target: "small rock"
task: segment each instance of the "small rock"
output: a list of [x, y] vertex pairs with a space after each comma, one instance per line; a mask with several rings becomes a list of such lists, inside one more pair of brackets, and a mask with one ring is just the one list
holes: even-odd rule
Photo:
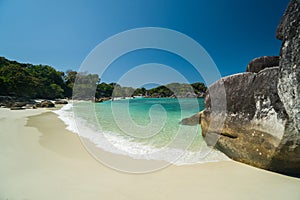
[[98, 103], [99, 103], [110, 100], [112, 98], [105, 97], [103, 98], [95, 99], [95, 102]]
[[16, 102], [12, 104], [12, 107], [22, 107], [27, 105], [27, 102]]
[[68, 101], [64, 100], [59, 100], [55, 101], [55, 104], [68, 104]]
[[35, 108], [35, 104], [26, 104], [25, 107], [27, 109], [33, 109], [34, 106]]
[[56, 106], [51, 102], [52, 101], [46, 100], [44, 101], [43, 101], [39, 103], [36, 104], [36, 107], [45, 108], [52, 108]]
[[10, 110], [24, 110], [26, 108], [20, 107], [11, 107]]

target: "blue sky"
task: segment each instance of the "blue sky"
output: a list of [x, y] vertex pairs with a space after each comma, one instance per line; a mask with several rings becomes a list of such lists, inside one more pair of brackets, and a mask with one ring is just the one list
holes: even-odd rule
[[[172, 29], [188, 35], [202, 45], [214, 60], [222, 76], [228, 75], [244, 71], [249, 61], [256, 57], [267, 55], [278, 55], [280, 50], [281, 42], [275, 38], [276, 29], [289, 1], [285, 0], [276, 1], [272, 0], [253, 0], [249, 1], [223, 0], [200, 0], [188, 1], [171, 0], [167, 1], [159, 0], [144, 0], [116, 1], [110, 0], [88, 1], [62, 1], [28, 0], [24, 1], [10, 0], [0, 0], [0, 55], [14, 60], [36, 64], [48, 64], [63, 72], [69, 69], [77, 70], [85, 58], [94, 47], [109, 37], [116, 34], [129, 29], [143, 27], [160, 27]], [[193, 83], [200, 79], [186, 61], [170, 53], [157, 50], [141, 50], [126, 55], [117, 60], [102, 78], [107, 82], [115, 81], [125, 72], [136, 65], [154, 62], [170, 65], [182, 72]]]

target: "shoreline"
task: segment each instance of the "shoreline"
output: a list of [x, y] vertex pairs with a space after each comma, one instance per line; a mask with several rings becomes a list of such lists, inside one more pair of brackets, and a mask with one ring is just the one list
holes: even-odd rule
[[[2, 178], [0, 182], [0, 199], [28, 199], [32, 200], [45, 199], [107, 199], [195, 199], [203, 198], [216, 199], [300, 199], [300, 179], [290, 177], [259, 169], [232, 161], [179, 166], [171, 165], [159, 171], [143, 174], [131, 174], [119, 172], [105, 166], [93, 158], [82, 145], [78, 136], [65, 129], [66, 125], [60, 120], [56, 114], [45, 109], [14, 111], [0, 109], [0, 123], [1, 127], [0, 134], [0, 174]], [[111, 153], [106, 155], [110, 157]]]
[[[87, 125], [85, 119], [74, 120], [72, 111], [73, 107], [72, 104], [68, 104], [58, 111], [54, 111], [67, 127], [65, 128], [68, 130], [79, 136], [83, 144], [90, 153], [98, 160], [102, 160], [102, 152], [112, 153], [112, 157], [119, 155], [128, 157], [129, 162], [134, 161], [133, 163], [137, 162], [137, 160], [143, 160], [146, 162], [159, 162], [177, 165], [179, 166], [199, 163], [203, 163], [225, 161], [231, 160], [221, 152], [210, 148], [203, 141], [201, 144], [201, 151], [197, 150], [195, 151], [166, 146], [164, 149], [146, 144], [130, 141], [127, 139], [117, 135], [117, 133], [111, 132], [99, 131], [94, 127]], [[106, 160], [107, 156], [104, 155], [106, 162], [112, 162]], [[112, 138], [109, 136], [112, 135]]]

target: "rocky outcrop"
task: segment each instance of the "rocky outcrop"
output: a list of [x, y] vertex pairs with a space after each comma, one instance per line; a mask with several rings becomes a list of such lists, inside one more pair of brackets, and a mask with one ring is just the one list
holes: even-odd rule
[[291, 163], [297, 163], [298, 171], [300, 175], [300, 1], [292, 0], [289, 5], [278, 28], [277, 37], [282, 40], [282, 46], [280, 56], [280, 64], [279, 62], [280, 69], [278, 83], [278, 93], [288, 116], [288, 120], [285, 126], [285, 130], [284, 135], [277, 150], [276, 155], [272, 162], [274, 166], [281, 166], [284, 162], [284, 166], [288, 167], [292, 165]]
[[[263, 57], [252, 61], [248, 66], [247, 72], [223, 78], [209, 87], [208, 94], [205, 99], [205, 108], [201, 115], [201, 119], [202, 133], [207, 143], [220, 150], [233, 159], [254, 166], [273, 171], [291, 175], [300, 176], [300, 51], [300, 2], [296, 0], [292, 0], [289, 5], [278, 28], [277, 37], [282, 40], [282, 44], [281, 53], [279, 59], [279, 67], [273, 67], [277, 65], [277, 58], [267, 59]], [[215, 116], [211, 111], [223, 113], [225, 120], [221, 129], [215, 129], [212, 123], [215, 119]], [[220, 88], [225, 88], [226, 98], [212, 99], [211, 94], [219, 92]], [[227, 109], [222, 109], [217, 106], [212, 106], [224, 103], [225, 100]]]
[[16, 100], [17, 99], [9, 96], [0, 96], [0, 104], [3, 108], [4, 107], [10, 108]]
[[34, 109], [39, 108], [51, 108], [55, 107], [55, 105], [56, 104], [67, 104], [68, 102], [64, 100], [62, 100], [56, 101], [55, 104], [53, 103], [51, 101], [47, 100], [41, 101], [42, 102], [37, 102], [28, 98], [24, 97], [18, 97], [4, 96], [0, 96], [0, 107], [5, 108], [9, 108], [12, 110]]
[[[271, 164], [284, 133], [284, 129], [287, 119], [287, 115], [284, 110], [284, 106], [281, 102], [277, 92], [277, 80], [279, 68], [275, 67], [263, 70], [257, 74], [253, 73], [244, 73], [226, 77], [209, 87], [209, 92], [224, 85], [226, 92], [226, 99], [220, 101], [226, 101], [227, 105], [226, 118], [222, 129], [218, 132], [209, 127], [211, 122], [210, 113], [212, 109], [210, 95], [207, 95], [205, 102], [205, 109], [201, 115], [201, 119], [202, 133], [205, 138], [207, 143], [222, 151], [232, 159], [265, 169], [272, 169]], [[213, 137], [207, 137], [207, 134], [220, 134], [218, 140]], [[224, 110], [215, 110], [215, 112], [224, 112]]]
[[111, 100], [111, 98], [109, 97], [102, 97], [104, 98], [99, 98], [97, 99], [96, 97], [95, 102], [98, 103], [102, 103], [102, 102]]
[[278, 92], [288, 114], [292, 121], [295, 126], [295, 130], [300, 131], [300, 1], [292, 0], [278, 28], [277, 37], [282, 40], [282, 45], [280, 59], [280, 74], [278, 86]]
[[250, 72], [257, 73], [262, 70], [266, 68], [274, 67], [278, 67], [279, 65], [279, 56], [265, 56], [254, 59], [250, 62], [247, 67], [246, 72]]
[[18, 97], [4, 96], [0, 96], [0, 106], [7, 108], [18, 108], [18, 107], [20, 108], [26, 106], [28, 104], [33, 104], [37, 103], [35, 101], [28, 98], [22, 97]]

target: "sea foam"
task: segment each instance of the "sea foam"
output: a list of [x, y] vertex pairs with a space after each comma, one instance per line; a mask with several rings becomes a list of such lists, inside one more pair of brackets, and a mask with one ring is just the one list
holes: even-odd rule
[[224, 161], [231, 160], [222, 153], [209, 147], [208, 148], [204, 142], [203, 143], [200, 151], [190, 151], [181, 149], [165, 147], [163, 148], [158, 148], [145, 144], [132, 141], [133, 140], [128, 137], [121, 136], [113, 132], [105, 131], [101, 131], [97, 130], [94, 126], [90, 124], [85, 120], [74, 115], [73, 110], [73, 106], [71, 103], [66, 105], [59, 110], [54, 111], [58, 116], [66, 125], [66, 129], [70, 131], [79, 135], [79, 136], [87, 139], [93, 143], [99, 148], [106, 151], [116, 154], [125, 155], [131, 157], [135, 159], [156, 160], [165, 161], [177, 165], [185, 165], [189, 164], [202, 163]]

